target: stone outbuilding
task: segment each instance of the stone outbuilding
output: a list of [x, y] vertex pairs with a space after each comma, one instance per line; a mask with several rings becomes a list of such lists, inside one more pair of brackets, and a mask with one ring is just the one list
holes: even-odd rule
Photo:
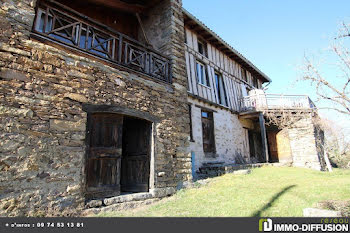
[[172, 194], [182, 182], [191, 180], [191, 158], [187, 150], [188, 145], [189, 125], [185, 72], [183, 18], [181, 2], [173, 0], [155, 1], [97, 1], [4, 0], [0, 7], [0, 138], [0, 193], [0, 215], [27, 215], [32, 216], [66, 214], [74, 214], [83, 209], [87, 200], [116, 196], [125, 193], [143, 192], [158, 197]]

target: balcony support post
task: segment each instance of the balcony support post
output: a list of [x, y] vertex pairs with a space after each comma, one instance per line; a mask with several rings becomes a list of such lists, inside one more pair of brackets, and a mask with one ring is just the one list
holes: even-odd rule
[[269, 162], [268, 146], [266, 132], [265, 124], [265, 120], [262, 112], [260, 112], [259, 115], [259, 121], [261, 132], [262, 145], [263, 149], [263, 153], [265, 157], [266, 161], [264, 162]]

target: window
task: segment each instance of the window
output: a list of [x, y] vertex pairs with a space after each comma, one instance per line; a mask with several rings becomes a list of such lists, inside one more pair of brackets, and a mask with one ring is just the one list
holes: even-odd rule
[[206, 156], [210, 156], [214, 157], [215, 155], [215, 144], [214, 131], [213, 112], [202, 110], [202, 125], [203, 145], [203, 150], [206, 154]]
[[241, 68], [241, 71], [242, 79], [247, 82], [248, 81], [247, 78], [247, 71], [243, 68]]
[[226, 106], [227, 106], [227, 97], [225, 88], [222, 75], [217, 72], [215, 72], [215, 77], [217, 93], [219, 102], [219, 104]]
[[207, 53], [206, 44], [204, 41], [200, 40], [198, 40], [198, 52], [204, 56], [207, 57]]
[[210, 87], [209, 81], [206, 68], [204, 64], [200, 62], [197, 61], [196, 64], [196, 71], [197, 79], [198, 83], [204, 85], [208, 87]]

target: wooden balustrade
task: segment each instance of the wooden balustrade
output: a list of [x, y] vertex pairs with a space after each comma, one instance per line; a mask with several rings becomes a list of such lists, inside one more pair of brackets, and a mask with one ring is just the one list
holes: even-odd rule
[[170, 65], [170, 59], [132, 38], [97, 22], [75, 11], [61, 5], [50, 4], [42, 3], [37, 9], [36, 17], [33, 28], [33, 33], [41, 37], [46, 38], [63, 45], [76, 49], [112, 63], [114, 63], [148, 75], [154, 78], [168, 83], [172, 83]]
[[274, 109], [278, 110], [283, 109], [297, 110], [304, 109], [313, 109], [317, 107], [315, 105], [308, 96], [302, 95], [293, 95], [271, 94], [259, 94], [255, 95], [251, 95], [245, 97], [240, 100], [240, 112], [256, 110], [257, 111], [270, 109]]

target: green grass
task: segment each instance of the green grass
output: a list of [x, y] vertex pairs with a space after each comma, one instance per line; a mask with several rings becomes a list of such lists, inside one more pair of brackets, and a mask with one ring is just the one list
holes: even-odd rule
[[281, 217], [288, 216], [302, 216], [302, 212], [303, 208], [313, 207], [317, 202], [324, 200], [343, 200], [350, 199], [350, 170], [342, 170], [336, 169], [333, 173], [321, 172], [306, 169], [294, 168], [263, 167], [263, 168], [254, 169], [250, 175], [237, 175], [227, 174], [223, 176], [211, 179], [209, 183], [198, 188], [193, 188], [179, 191], [173, 196], [150, 206], [144, 207], [136, 210], [106, 213], [97, 215], [103, 217], [121, 217], [125, 216], [138, 217], [198, 217], [261, 216]]

